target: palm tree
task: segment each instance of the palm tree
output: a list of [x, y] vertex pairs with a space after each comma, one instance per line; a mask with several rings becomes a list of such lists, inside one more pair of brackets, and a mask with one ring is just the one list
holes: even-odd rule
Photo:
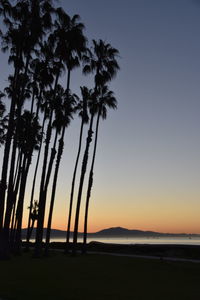
[[42, 146], [43, 137], [44, 133], [44, 128], [46, 119], [46, 115], [44, 115], [42, 124], [41, 133], [41, 138], [39, 144], [38, 154], [37, 156], [35, 168], [32, 185], [31, 194], [30, 204], [29, 209], [28, 224], [27, 228], [26, 243], [26, 251], [29, 251], [29, 241], [31, 234], [30, 235], [31, 225], [31, 219], [32, 221], [31, 215], [34, 203], [33, 202], [36, 181], [38, 169], [40, 157]]
[[[1, 36], [3, 40], [3, 50], [5, 51], [10, 48], [10, 53], [9, 62], [14, 64], [14, 75], [13, 75], [11, 88], [12, 92], [9, 119], [5, 145], [0, 187], [0, 232], [2, 228], [4, 211], [6, 188], [7, 190], [7, 173], [12, 137], [14, 133], [14, 118], [16, 106], [18, 109], [16, 128], [18, 128], [19, 119], [22, 111], [23, 103], [26, 97], [25, 93], [25, 89], [29, 79], [27, 75], [32, 52], [33, 52], [35, 47], [44, 35], [44, 29], [47, 29], [47, 17], [49, 9], [45, 8], [45, 3], [49, 2], [51, 1], [42, 1], [35, 0], [31, 1], [17, 1], [13, 6], [7, 1], [0, 1], [0, 11], [4, 16], [4, 22], [8, 28], [7, 33]], [[11, 203], [10, 197], [13, 179], [12, 174], [14, 169], [16, 154], [16, 135], [14, 135], [13, 148], [10, 169], [9, 188], [10, 186], [9, 196], [7, 199], [7, 207], [9, 208], [6, 213], [6, 222], [4, 222], [4, 230], [5, 232], [4, 237], [8, 238], [8, 228]]]
[[100, 90], [100, 95], [98, 101], [98, 110], [97, 117], [95, 134], [94, 145], [92, 160], [89, 176], [87, 191], [86, 202], [85, 210], [84, 227], [83, 250], [82, 248], [84, 254], [86, 252], [87, 234], [88, 214], [89, 206], [89, 202], [91, 195], [91, 191], [93, 183], [93, 176], [95, 159], [96, 155], [97, 143], [99, 127], [100, 116], [102, 119], [106, 119], [107, 115], [107, 107], [110, 109], [116, 109], [117, 107], [117, 102], [111, 90], [110, 92], [107, 86], [103, 86]]
[[73, 97], [70, 96], [70, 85], [71, 73], [73, 69], [79, 66], [79, 62], [86, 50], [86, 39], [83, 33], [84, 25], [78, 22], [80, 18], [78, 15], [74, 15], [71, 19], [60, 7], [57, 11], [58, 19], [56, 23], [56, 29], [55, 34], [58, 40], [57, 49], [57, 55], [62, 57], [67, 69], [67, 78], [66, 99], [66, 103], [69, 103], [65, 113], [65, 121], [66, 125], [64, 125], [62, 130], [62, 134], [60, 139], [54, 176], [52, 188], [52, 193], [48, 223], [46, 239], [46, 247], [45, 252], [47, 256], [48, 251], [50, 235], [51, 224], [54, 202], [58, 173], [59, 167], [64, 146], [64, 141], [65, 129], [68, 124], [67, 120], [72, 111], [69, 107], [70, 102], [74, 102]]
[[53, 129], [52, 125], [53, 121], [53, 115], [55, 107], [54, 105], [55, 103], [55, 99], [58, 87], [58, 81], [60, 74], [60, 70], [58, 67], [58, 73], [57, 73], [54, 85], [54, 90], [49, 93], [48, 93], [52, 102], [50, 106], [51, 108], [49, 116], [49, 120], [47, 126], [44, 153], [42, 168], [42, 173], [40, 183], [39, 207], [38, 213], [37, 226], [36, 235], [36, 239], [34, 255], [36, 257], [40, 257], [42, 248], [43, 228], [46, 203], [46, 201], [47, 191], [49, 183], [52, 168], [54, 159], [56, 154], [56, 146], [58, 134], [57, 131], [54, 138], [54, 143], [52, 149], [49, 163], [47, 166], [48, 159], [49, 147], [52, 134], [52, 129]]
[[[57, 46], [55, 51], [55, 55], [63, 61], [67, 68], [68, 73], [72, 71], [76, 67], [78, 67], [81, 59], [86, 50], [86, 46], [87, 40], [83, 33], [84, 27], [83, 23], [79, 23], [80, 17], [79, 15], [74, 15], [72, 18], [63, 11], [61, 7], [56, 10], [57, 18], [55, 22], [55, 26], [56, 28], [53, 37], [57, 42]], [[68, 81], [70, 80], [68, 75]]]
[[66, 254], [68, 252], [70, 235], [71, 222], [72, 210], [74, 194], [75, 183], [77, 170], [78, 165], [81, 151], [82, 143], [83, 130], [84, 124], [87, 124], [89, 120], [87, 109], [89, 99], [90, 99], [92, 91], [90, 90], [88, 90], [88, 88], [84, 86], [85, 87], [81, 87], [82, 100], [83, 101], [79, 102], [77, 109], [78, 111], [80, 110], [79, 116], [81, 117], [81, 124], [80, 131], [78, 149], [75, 164], [72, 181], [71, 187], [70, 200], [69, 210], [68, 217], [67, 231], [66, 242], [66, 246], [65, 250]]
[[18, 193], [20, 185], [22, 169], [23, 157], [23, 153], [21, 148], [18, 148], [18, 157], [16, 170], [15, 175], [14, 185], [12, 199], [12, 215], [10, 229], [10, 238], [9, 236], [10, 243], [10, 247], [12, 251], [14, 243], [15, 223], [17, 198]]
[[[44, 114], [43, 118], [42, 127], [42, 137], [44, 134], [45, 123], [49, 115], [49, 93], [44, 90], [49, 87], [51, 90], [51, 86], [53, 83], [55, 70], [54, 66], [53, 45], [49, 39], [48, 40], [43, 42], [44, 43], [39, 43], [39, 50], [35, 52], [39, 58], [34, 59], [31, 64], [32, 71], [33, 77], [33, 85], [38, 85], [40, 91], [38, 97], [37, 105], [36, 110], [36, 116], [38, 116], [40, 110]], [[31, 215], [35, 190], [35, 187], [37, 175], [42, 146], [42, 139], [41, 139], [37, 158], [35, 168], [32, 186], [30, 203], [29, 207], [29, 211], [27, 231], [27, 235], [26, 240], [27, 240], [26, 247], [26, 251], [30, 250], [29, 249], [29, 240], [30, 232], [29, 234], [31, 223]]]
[[82, 194], [83, 187], [85, 175], [87, 167], [88, 159], [89, 155], [89, 151], [90, 145], [92, 141], [93, 131], [93, 125], [94, 119], [96, 112], [96, 105], [94, 105], [94, 104], [96, 100], [96, 92], [93, 91], [91, 97], [91, 101], [92, 103], [90, 107], [90, 116], [89, 127], [86, 140], [86, 144], [82, 162], [81, 172], [79, 184], [78, 194], [76, 207], [75, 220], [74, 226], [73, 241], [73, 255], [77, 254], [76, 253], [76, 248], [78, 233], [78, 227], [79, 219], [80, 209]]
[[[12, 83], [12, 90], [16, 90], [17, 80], [20, 69], [22, 66], [22, 61], [21, 56], [22, 52], [20, 42], [19, 31], [15, 28], [13, 28], [12, 23], [8, 18], [8, 15], [11, 15], [13, 12], [13, 8], [9, 1], [1, 1], [0, 5], [1, 9], [1, 12], [4, 16], [4, 23], [8, 26], [8, 30], [6, 34], [1, 33], [2, 45], [2, 51], [6, 52], [9, 48], [12, 50], [12, 54], [10, 55], [9, 62], [14, 62], [14, 73]], [[0, 185], [0, 238], [2, 238], [2, 233], [3, 220], [5, 200], [5, 196], [7, 185], [7, 174], [9, 158], [11, 142], [14, 129], [14, 118], [16, 102], [16, 94], [12, 93], [12, 95], [9, 115], [8, 124], [5, 143], [3, 161]], [[4, 242], [2, 240], [1, 244]]]
[[[89, 55], [83, 57], [85, 64], [83, 71], [86, 74], [91, 73], [95, 73], [94, 80], [95, 84], [94, 93], [94, 99], [98, 96], [98, 92], [99, 88], [103, 86], [107, 82], [111, 81], [111, 79], [115, 76], [119, 66], [117, 62], [116, 57], [118, 54], [118, 49], [112, 48], [110, 44], [107, 44], [100, 40], [97, 42], [93, 39], [93, 47], [92, 51], [88, 51]], [[85, 176], [86, 171], [87, 167], [89, 152], [90, 145], [92, 140], [93, 130], [92, 132], [94, 116], [96, 112], [96, 104], [91, 109], [91, 113], [90, 124], [87, 137], [86, 144], [82, 165], [78, 193], [76, 209], [75, 218], [74, 230], [73, 241], [73, 254], [76, 255], [76, 248], [78, 232], [79, 218], [82, 193]]]
[[88, 54], [83, 57], [84, 63], [83, 73], [86, 74], [94, 73], [95, 75], [94, 82], [95, 80], [95, 88], [102, 86], [108, 82], [109, 82], [115, 77], [118, 70], [119, 70], [119, 66], [117, 60], [118, 55], [119, 57], [119, 51], [111, 46], [109, 43], [107, 44], [100, 39], [101, 40], [97, 41], [93, 40], [93, 46], [91, 50], [88, 50]]
[[57, 124], [57, 128], [58, 132], [62, 132], [60, 137], [58, 149], [56, 162], [54, 175], [53, 179], [51, 196], [49, 213], [47, 226], [46, 239], [45, 251], [45, 255], [48, 255], [49, 244], [50, 240], [51, 227], [53, 212], [57, 183], [58, 173], [62, 155], [64, 147], [64, 140], [65, 130], [69, 125], [71, 121], [73, 113], [75, 112], [74, 107], [76, 103], [77, 97], [76, 95], [68, 95], [68, 91], [66, 91], [63, 96], [64, 96], [64, 102], [61, 106], [62, 110], [58, 111]]
[[[55, 55], [58, 60], [60, 64], [64, 63], [67, 69], [67, 89], [66, 87], [67, 98], [69, 97], [70, 81], [71, 76], [71, 72], [74, 68], [79, 66], [79, 60], [86, 48], [86, 39], [83, 34], [84, 25], [82, 23], [78, 23], [79, 19], [79, 15], [76, 15], [71, 18], [59, 7], [56, 11], [57, 18], [55, 21], [55, 29], [54, 33], [49, 37], [55, 44]], [[44, 220], [44, 215], [45, 207], [46, 199], [45, 201], [47, 190], [45, 185], [45, 189], [42, 193], [39, 201], [39, 205], [38, 225], [37, 229], [36, 240], [35, 257], [39, 257], [41, 255], [42, 245], [42, 232]], [[59, 144], [60, 149], [63, 148], [65, 128], [63, 131]], [[48, 182], [50, 173], [51, 172], [47, 172], [47, 176], [46, 182]], [[61, 149], [59, 154], [61, 158], [62, 152]], [[56, 154], [54, 151], [54, 158]], [[41, 202], [41, 208], [40, 206]]]
[[19, 193], [17, 209], [16, 214], [17, 223], [16, 240], [16, 248], [17, 252], [20, 252], [21, 248], [20, 249], [21, 243], [21, 232], [22, 220], [24, 204], [24, 199], [27, 179], [29, 170], [31, 163], [32, 155], [34, 150], [38, 150], [41, 138], [41, 128], [38, 122], [37, 118], [34, 117], [29, 111], [25, 111], [23, 115], [22, 116], [22, 123], [21, 125], [22, 129], [20, 133], [20, 146], [22, 150], [23, 156], [24, 154], [23, 159], [21, 175], [21, 180], [19, 189]]
[[[21, 129], [21, 117], [22, 105], [24, 104], [19, 104], [17, 103], [16, 115], [15, 122], [15, 128], [12, 146], [12, 150], [11, 157], [10, 167], [8, 185], [7, 197], [5, 214], [4, 221], [4, 236], [8, 241], [9, 237], [9, 227], [11, 219], [12, 210], [13, 202], [14, 182], [15, 167], [17, 167], [16, 163], [17, 147]], [[24, 99], [29, 97], [29, 93], [27, 93], [28, 92], [24, 90]], [[27, 119], [30, 120], [30, 119], [31, 118]]]
[[[31, 57], [31, 53], [34, 49], [34, 47], [38, 42], [42, 35], [42, 30], [36, 26], [33, 29], [33, 18], [37, 20], [40, 13], [36, 1], [27, 2], [19, 1], [13, 9], [12, 15], [16, 22], [18, 22], [18, 37], [20, 37], [22, 52], [21, 51], [22, 61], [24, 55], [24, 69], [21, 73], [18, 79], [18, 84], [17, 88], [19, 93], [16, 93], [16, 90], [12, 91], [16, 94], [17, 115], [16, 124], [16, 132], [14, 136], [13, 147], [11, 159], [10, 170], [10, 174], [8, 188], [7, 206], [6, 213], [6, 221], [4, 224], [4, 230], [8, 231], [10, 210], [9, 208], [11, 205], [11, 197], [13, 186], [13, 178], [15, 162], [16, 155], [17, 135], [19, 130], [19, 120], [22, 112], [23, 104], [25, 100], [30, 95], [26, 93], [26, 87], [29, 80], [28, 73], [28, 68]], [[33, 92], [32, 103], [34, 100], [34, 94]]]

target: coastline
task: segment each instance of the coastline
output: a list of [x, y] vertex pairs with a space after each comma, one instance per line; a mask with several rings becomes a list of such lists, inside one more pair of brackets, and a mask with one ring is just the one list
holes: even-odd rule
[[[161, 258], [167, 257], [174, 258], [187, 259], [200, 260], [200, 245], [191, 245], [169, 244], [116, 244], [97, 242], [91, 242], [87, 244], [87, 251], [95, 253], [96, 252], [100, 253], [100, 252], [104, 253], [113, 254], [111, 253], [118, 254], [144, 256], [149, 256]], [[58, 250], [60, 251], [65, 250], [65, 243], [61, 242], [50, 242], [50, 250]], [[78, 243], [77, 249], [81, 251], [82, 247], [82, 243]], [[72, 248], [72, 242], [69, 246], [69, 252]], [[30, 243], [30, 247], [34, 247], [34, 243]], [[22, 242], [22, 245], [25, 246], [26, 242]]]

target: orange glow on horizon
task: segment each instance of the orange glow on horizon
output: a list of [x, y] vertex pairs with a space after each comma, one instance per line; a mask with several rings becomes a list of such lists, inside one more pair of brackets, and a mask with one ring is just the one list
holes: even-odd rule
[[[91, 200], [96, 199], [91, 204], [89, 213], [88, 230], [90, 233], [113, 227], [122, 227], [133, 230], [151, 231], [165, 233], [173, 233], [200, 234], [200, 222], [199, 224], [200, 205], [199, 201], [196, 201], [197, 204], [195, 208], [190, 205], [189, 196], [177, 195], [172, 196], [168, 195], [163, 196], [160, 192], [160, 194], [148, 196], [144, 195], [135, 195], [127, 197], [132, 200], [126, 200], [126, 205], [123, 205], [121, 199], [109, 195], [96, 196]], [[60, 202], [55, 208], [53, 219], [52, 228], [62, 230], [66, 230], [67, 226], [66, 207], [65, 203]], [[83, 219], [84, 205], [81, 210], [79, 228], [79, 232], [83, 232], [83, 228], [84, 218]], [[23, 227], [27, 227], [27, 211], [25, 211], [26, 216], [24, 218]], [[71, 231], [73, 231], [73, 226], [74, 216], [73, 214], [72, 219]], [[46, 227], [46, 219], [45, 221], [44, 227]]]

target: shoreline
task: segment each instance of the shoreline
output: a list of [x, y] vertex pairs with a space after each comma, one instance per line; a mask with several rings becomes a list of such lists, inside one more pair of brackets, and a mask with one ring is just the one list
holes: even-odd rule
[[[174, 258], [187, 259], [200, 260], [200, 245], [191, 245], [169, 244], [114, 244], [98, 242], [91, 242], [87, 244], [87, 251], [95, 253], [95, 252], [113, 254], [135, 255], [140, 256], [151, 256], [161, 258], [159, 259], [166, 258]], [[50, 242], [50, 250], [65, 250], [65, 242]], [[77, 243], [77, 249], [80, 250], [82, 249], [82, 243]], [[72, 248], [72, 243], [69, 243], [69, 252]], [[30, 243], [30, 248], [34, 247], [34, 243]], [[26, 242], [22, 242], [22, 246], [26, 246]]]

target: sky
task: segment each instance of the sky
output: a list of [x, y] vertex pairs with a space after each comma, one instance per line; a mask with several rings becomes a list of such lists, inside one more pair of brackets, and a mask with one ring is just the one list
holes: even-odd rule
[[[91, 39], [101, 39], [109, 43], [120, 51], [119, 63], [121, 69], [110, 87], [114, 92], [118, 102], [118, 111], [109, 111], [107, 120], [101, 122], [100, 128], [92, 194], [89, 215], [89, 231], [94, 232], [105, 228], [119, 226], [133, 229], [150, 230], [164, 232], [173, 232], [200, 233], [200, 183], [200, 120], [199, 116], [200, 108], [200, 0], [111, 0], [107, 1], [79, 0], [68, 1], [60, 0], [59, 3], [69, 15], [79, 14], [86, 28], [85, 32], [91, 45]], [[80, 124], [80, 120], [75, 119], [66, 134], [65, 143], [65, 149], [60, 170], [53, 224], [54, 228], [65, 229], [73, 168], [75, 160]], [[77, 70], [72, 75], [71, 89], [80, 95], [80, 84], [93, 88], [93, 83], [92, 79], [81, 74], [81, 70]], [[1, 54], [1, 60], [0, 85], [2, 90], [6, 82], [7, 70], [6, 55]], [[27, 209], [30, 193], [31, 181], [27, 186], [24, 225], [26, 227]], [[83, 215], [85, 200], [84, 194], [81, 213], [80, 227], [79, 231], [83, 231]], [[65, 77], [61, 80], [65, 84]]]

